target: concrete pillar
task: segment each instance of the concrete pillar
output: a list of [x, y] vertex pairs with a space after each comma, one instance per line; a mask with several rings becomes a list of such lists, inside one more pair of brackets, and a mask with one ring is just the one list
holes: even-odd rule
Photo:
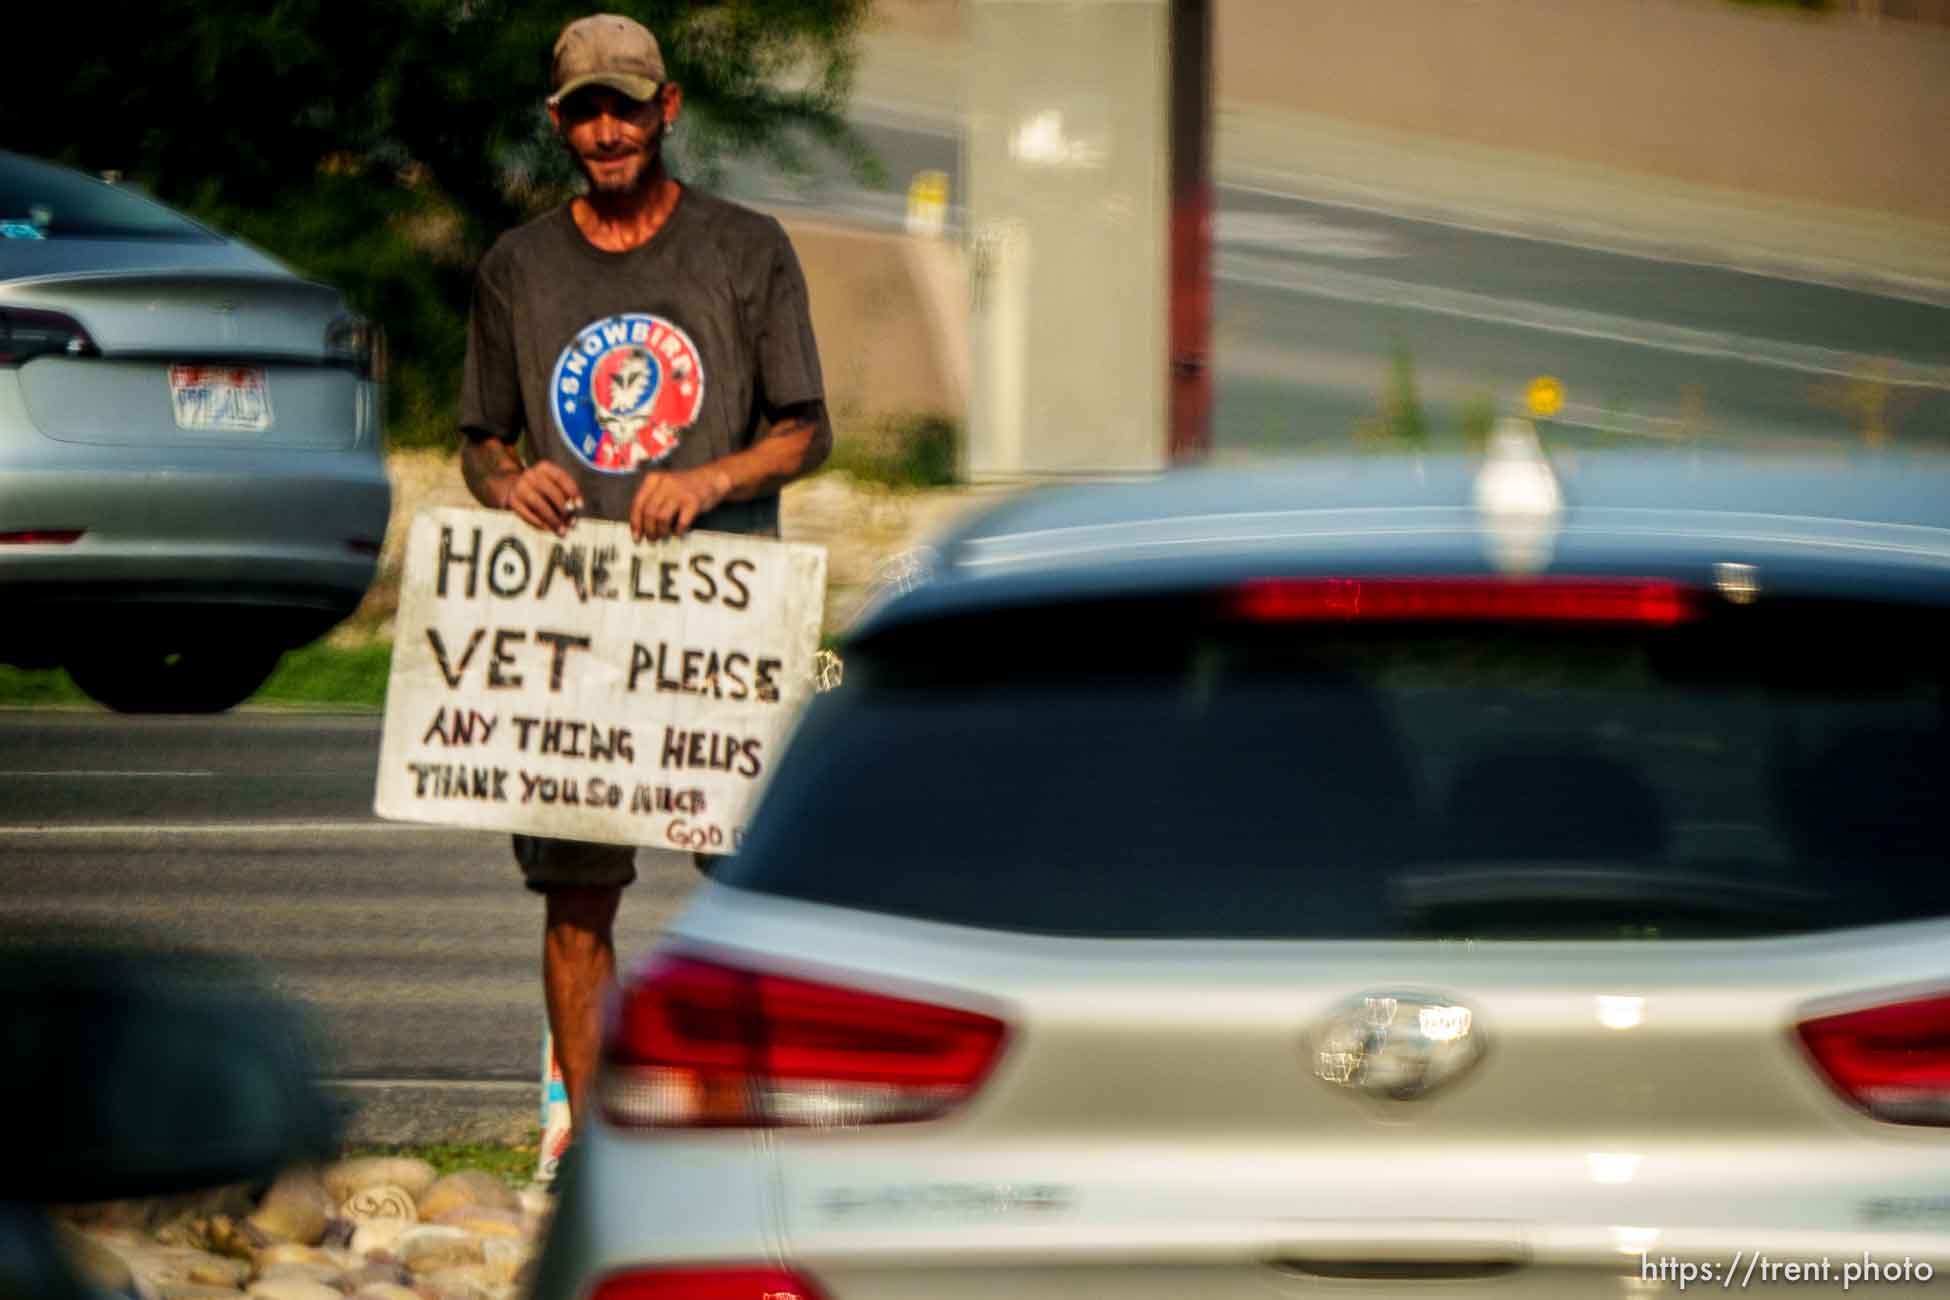
[[1140, 472], [1163, 467], [1168, 449], [1170, 150], [1169, 0], [970, 0], [964, 145], [971, 243], [971, 391], [966, 473], [974, 479]]

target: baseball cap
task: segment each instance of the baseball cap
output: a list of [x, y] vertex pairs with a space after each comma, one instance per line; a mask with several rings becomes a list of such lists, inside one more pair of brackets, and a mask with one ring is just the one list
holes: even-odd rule
[[563, 29], [554, 47], [552, 66], [553, 99], [558, 100], [587, 86], [602, 85], [638, 101], [652, 100], [667, 76], [660, 48], [651, 32], [635, 20], [616, 14], [596, 14], [573, 21]]

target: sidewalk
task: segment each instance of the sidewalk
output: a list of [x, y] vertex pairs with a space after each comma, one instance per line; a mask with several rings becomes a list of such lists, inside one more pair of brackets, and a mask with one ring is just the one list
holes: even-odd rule
[[[1427, 135], [1401, 132], [1227, 96], [1222, 83], [1215, 130], [1218, 179], [1222, 185], [1255, 188], [1479, 229], [1864, 288], [1950, 305], [1950, 227], [1922, 220], [1722, 188]], [[861, 112], [921, 129], [957, 130], [966, 47], [937, 16], [919, 22], [897, 12], [863, 37], [853, 102]]]

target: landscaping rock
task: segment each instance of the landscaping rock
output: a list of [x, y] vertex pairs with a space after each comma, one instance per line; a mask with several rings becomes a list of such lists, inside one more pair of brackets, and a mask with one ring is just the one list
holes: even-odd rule
[[158, 1199], [149, 1203], [149, 1230], [154, 1239], [165, 1244], [202, 1247], [203, 1243], [198, 1234], [201, 1226], [214, 1216], [222, 1215], [234, 1220], [248, 1216], [256, 1207], [256, 1198], [251, 1188], [245, 1185], [231, 1185], [199, 1193]]
[[394, 1250], [399, 1239], [404, 1233], [415, 1225], [408, 1221], [397, 1219], [375, 1219], [358, 1225], [350, 1244], [353, 1251], [362, 1256], [369, 1258], [376, 1252], [389, 1252]]
[[517, 1200], [524, 1213], [532, 1220], [545, 1220], [552, 1215], [556, 1200], [544, 1183], [530, 1183], [517, 1191]]
[[243, 1293], [234, 1288], [187, 1282], [173, 1281], [160, 1284], [156, 1289], [163, 1300], [237, 1300]]
[[461, 1170], [439, 1179], [417, 1202], [419, 1216], [422, 1221], [431, 1221], [450, 1210], [472, 1206], [516, 1210], [521, 1207], [512, 1189], [499, 1178], [480, 1170]]
[[342, 1293], [324, 1283], [297, 1277], [276, 1277], [263, 1280], [253, 1284], [248, 1293], [257, 1300], [343, 1300]]
[[294, 1263], [275, 1264], [261, 1271], [251, 1286], [254, 1291], [259, 1284], [273, 1281], [297, 1280], [322, 1284], [342, 1293], [349, 1289], [339, 1284], [346, 1271], [330, 1263]]
[[522, 1300], [524, 1281], [533, 1277], [538, 1237], [555, 1205], [539, 1186], [520, 1197], [500, 1179], [478, 1170], [438, 1178], [424, 1161], [387, 1157], [341, 1162], [328, 1170], [287, 1173], [257, 1203], [240, 1188], [153, 1201], [108, 1203], [59, 1212], [62, 1243], [93, 1293], [138, 1300]]
[[102, 1290], [114, 1292], [126, 1290], [133, 1282], [133, 1273], [123, 1255], [88, 1234], [63, 1224], [56, 1224], [58, 1241], [71, 1266], [80, 1277]]
[[456, 1227], [483, 1237], [494, 1236], [517, 1237], [523, 1234], [525, 1219], [519, 1207], [511, 1209], [472, 1205], [446, 1211], [430, 1221], [439, 1225]]
[[401, 1288], [409, 1287], [413, 1280], [409, 1271], [396, 1261], [368, 1261], [358, 1268], [347, 1273], [344, 1280], [354, 1292], [369, 1290], [375, 1287], [390, 1286]]
[[483, 1280], [492, 1284], [515, 1283], [530, 1258], [531, 1252], [526, 1242], [505, 1237], [491, 1237], [482, 1239], [484, 1263], [481, 1273]]
[[269, 1237], [309, 1245], [316, 1245], [323, 1236], [326, 1225], [336, 1209], [318, 1173], [308, 1169], [290, 1171], [279, 1178], [265, 1195], [256, 1212], [246, 1220], [248, 1224]]
[[227, 1216], [219, 1215], [196, 1221], [192, 1244], [208, 1252], [252, 1261], [256, 1252], [274, 1243], [271, 1238], [245, 1220], [233, 1220]]
[[[203, 1216], [175, 1220], [154, 1232], [153, 1240], [165, 1246], [194, 1249], [200, 1251], [215, 1251], [218, 1237], [231, 1231], [231, 1220], [223, 1216]], [[223, 1225], [222, 1233], [218, 1232], [217, 1224], [220, 1219]]]
[[368, 1189], [390, 1187], [403, 1190], [409, 1201], [416, 1201], [434, 1185], [437, 1175], [432, 1165], [422, 1160], [406, 1157], [363, 1157], [341, 1161], [324, 1170], [323, 1183], [334, 1202], [341, 1205]]
[[425, 1284], [450, 1300], [492, 1300], [488, 1281], [477, 1268], [456, 1267], [436, 1271], [423, 1279]]
[[419, 1218], [415, 1194], [402, 1184], [379, 1184], [360, 1189], [343, 1201], [341, 1213], [356, 1224], [385, 1219], [416, 1222]]
[[433, 1273], [449, 1268], [479, 1266], [485, 1262], [485, 1254], [480, 1240], [460, 1229], [441, 1226], [419, 1226], [408, 1231], [401, 1236], [395, 1248], [402, 1263], [418, 1278], [424, 1281]]
[[252, 1264], [234, 1258], [205, 1254], [201, 1258], [190, 1263], [185, 1273], [186, 1281], [208, 1285], [241, 1288], [249, 1279], [253, 1271]]
[[162, 1248], [152, 1242], [142, 1246], [118, 1249], [117, 1253], [137, 1278], [146, 1278], [156, 1283], [187, 1280], [185, 1266], [179, 1259], [185, 1252], [177, 1248]]
[[264, 1271], [284, 1264], [328, 1265], [330, 1261], [326, 1253], [317, 1247], [304, 1245], [293, 1242], [282, 1242], [269, 1245], [255, 1252], [253, 1260], [259, 1270]]
[[229, 1287], [241, 1285], [241, 1278], [249, 1275], [250, 1266], [247, 1262], [227, 1259], [189, 1248], [150, 1245], [126, 1250], [121, 1256], [137, 1277], [145, 1277], [157, 1285], [168, 1283], [187, 1283]]

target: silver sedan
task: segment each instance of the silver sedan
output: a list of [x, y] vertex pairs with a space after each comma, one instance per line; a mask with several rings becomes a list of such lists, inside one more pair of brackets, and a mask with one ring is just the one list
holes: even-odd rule
[[139, 194], [61, 167], [0, 151], [0, 609], [0, 661], [35, 667], [65, 665], [82, 689], [112, 708], [129, 711], [222, 711], [252, 694], [286, 651], [321, 636], [356, 607], [374, 576], [391, 500], [382, 451], [383, 346], [373, 325], [350, 312], [340, 294]]

